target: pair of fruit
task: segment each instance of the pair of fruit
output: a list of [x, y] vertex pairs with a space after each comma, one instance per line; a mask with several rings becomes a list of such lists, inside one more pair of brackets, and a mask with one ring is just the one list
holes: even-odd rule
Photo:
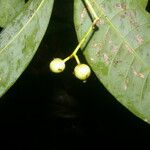
[[84, 42], [86, 42], [86, 41], [89, 36], [93, 31], [93, 30], [97, 29], [94, 27], [97, 27], [97, 23], [100, 19], [98, 15], [96, 13], [92, 5], [92, 2], [88, 1], [90, 0], [85, 0], [85, 4], [88, 6], [86, 7], [89, 11], [93, 15], [94, 19], [91, 25], [88, 30], [83, 37], [75, 49], [72, 54], [63, 60], [59, 58], [56, 58], [50, 62], [50, 70], [55, 73], [62, 73], [60, 72], [64, 71], [65, 67], [65, 62], [72, 58], [73, 56], [76, 59], [77, 65], [74, 69], [74, 73], [77, 78], [81, 80], [85, 80], [90, 76], [91, 72], [90, 68], [89, 66], [85, 64], [81, 64], [77, 55], [76, 55], [78, 51], [81, 47]]
[[[85, 64], [81, 64], [79, 63], [74, 69], [74, 74], [76, 77], [77, 78], [81, 80], [85, 80], [90, 76], [91, 72], [91, 70], [89, 66]], [[62, 73], [60, 72], [64, 71], [65, 67], [65, 61], [59, 58], [56, 58], [50, 62], [50, 66], [49, 66], [51, 71], [55, 73]]]

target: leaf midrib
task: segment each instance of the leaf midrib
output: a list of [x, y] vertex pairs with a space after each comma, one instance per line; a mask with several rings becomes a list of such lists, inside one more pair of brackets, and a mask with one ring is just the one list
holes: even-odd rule
[[[98, 5], [95, 1], [96, 0], [92, 1], [94, 2], [100, 14], [102, 14], [107, 21], [114, 30], [115, 32], [116, 30], [116, 32], [121, 38], [124, 42], [126, 44], [127, 44], [133, 53], [131, 53], [135, 55], [134, 56], [138, 58], [144, 66], [148, 66], [144, 61], [132, 47], [129, 43], [124, 37], [121, 33], [115, 26], [108, 17], [106, 13], [105, 15], [105, 12], [101, 6], [102, 5]], [[102, 1], [100, 4], [103, 3]]]
[[2, 51], [1, 49], [0, 54], [5, 51], [8, 46], [21, 34], [26, 27], [27, 25], [28, 27], [28, 25], [32, 20], [38, 11], [42, 6], [45, 0], [42, 0], [37, 8], [33, 14], [30, 18], [22, 28], [12, 39], [13, 40], [10, 40], [6, 46], [2, 48]]
[[[148, 66], [149, 69], [149, 67], [144, 61], [132, 47], [124, 37], [121, 33], [115, 26], [107, 16], [106, 14], [105, 16], [105, 13], [102, 7], [99, 6], [95, 1], [96, 0], [94, 0], [94, 4], [95, 3], [97, 7], [99, 12], [101, 13], [99, 14], [102, 14], [106, 20], [107, 20], [110, 25], [114, 30], [114, 32], [115, 30], [117, 34], [120, 35], [121, 39], [123, 40], [125, 44], [127, 44], [132, 51], [133, 52], [132, 55], [134, 52], [134, 56], [132, 62], [131, 60], [131, 65], [133, 61], [136, 56], [143, 64], [143, 65]], [[150, 72], [150, 70], [148, 70], [148, 72], [144, 80], [143, 84], [141, 88], [141, 91], [139, 99], [142, 104], [143, 91], [148, 77]], [[138, 46], [136, 49], [137, 49], [140, 47]], [[148, 40], [146, 43], [149, 42]], [[141, 6], [140, 9], [142, 9]], [[123, 44], [122, 42], [121, 46]], [[126, 80], [126, 77], [125, 78]]]

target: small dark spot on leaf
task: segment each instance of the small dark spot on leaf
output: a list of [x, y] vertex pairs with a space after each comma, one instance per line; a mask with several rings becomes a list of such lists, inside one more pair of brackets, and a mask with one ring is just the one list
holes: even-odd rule
[[126, 10], [125, 12], [122, 12], [124, 13], [120, 15], [122, 19], [123, 17], [123, 20], [126, 16], [130, 16], [130, 12], [129, 14]]
[[124, 14], [127, 15], [127, 12], [125, 10]]
[[117, 2], [116, 7], [121, 9], [126, 10], [126, 6], [127, 7], [125, 2], [121, 2], [123, 3], [118, 3]]
[[114, 63], [115, 66], [119, 63], [123, 62], [120, 60], [115, 60]]

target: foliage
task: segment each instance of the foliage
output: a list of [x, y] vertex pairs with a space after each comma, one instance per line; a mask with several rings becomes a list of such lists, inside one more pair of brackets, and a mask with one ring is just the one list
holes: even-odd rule
[[[83, 47], [83, 52], [88, 62], [91, 66], [98, 78], [104, 85], [116, 98], [119, 101], [125, 106], [133, 113], [147, 122], [150, 122], [150, 69], [150, 50], [149, 52], [150, 44], [150, 18], [149, 13], [145, 11], [146, 1], [139, 0], [141, 1], [126, 0], [121, 2], [120, 0], [114, 0], [110, 1], [104, 0], [91, 0], [93, 7], [100, 18], [99, 22], [97, 24], [98, 30], [94, 32]], [[75, 9], [74, 16], [76, 30], [78, 37], [79, 41], [84, 36], [88, 29], [91, 23], [91, 19], [88, 12], [86, 7], [83, 1], [77, 0], [75, 2]]]
[[[83, 53], [88, 63], [98, 78], [104, 85], [112, 95], [116, 97], [116, 99], [137, 116], [150, 123], [150, 67], [150, 50], [149, 52], [150, 44], [150, 20], [149, 13], [145, 10], [148, 0], [122, 0], [124, 1], [116, 0], [90, 0], [91, 5], [99, 19], [96, 23], [96, 30], [89, 30], [93, 22], [95, 16], [91, 13], [89, 8], [87, 7], [86, 0], [74, 0], [74, 19], [75, 27], [78, 39], [82, 44], [77, 45], [78, 50], [81, 47]], [[0, 25], [3, 29], [0, 34], [0, 97], [13, 85], [32, 59], [44, 35], [50, 19], [54, 0], [28, 0], [26, 3], [25, 0], [0, 0]], [[69, 59], [73, 56], [71, 55]]]
[[[2, 96], [17, 79], [24, 70], [28, 64], [31, 60], [37, 49], [43, 37], [47, 27], [52, 10], [53, 0], [29, 0], [25, 5], [19, 14], [13, 19], [6, 26], [0, 34], [0, 96]], [[8, 16], [8, 14], [5, 15]]]

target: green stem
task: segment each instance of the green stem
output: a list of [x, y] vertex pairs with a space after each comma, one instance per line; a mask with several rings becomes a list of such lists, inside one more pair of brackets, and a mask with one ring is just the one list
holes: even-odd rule
[[94, 28], [96, 24], [99, 20], [99, 18], [96, 13], [94, 9], [93, 8], [93, 7], [89, 1], [90, 0], [85, 0], [86, 5], [87, 3], [88, 8], [93, 15], [95, 19], [94, 20], [92, 24], [89, 28], [87, 32], [79, 43], [75, 49], [72, 54], [63, 60], [65, 62], [69, 60], [73, 57], [75, 58], [78, 64], [80, 64], [80, 62], [77, 55], [76, 54], [81, 47], [82, 45], [86, 40], [89, 35], [93, 30], [94, 29], [93, 26]]
[[74, 55], [74, 57], [78, 65], [80, 64], [80, 61], [77, 55]]
[[76, 54], [82, 45], [85, 41], [89, 35], [93, 30], [93, 24], [92, 24], [85, 35], [84, 36], [80, 42], [75, 49], [71, 55], [64, 59], [64, 63], [65, 62], [72, 58], [73, 56], [74, 58]]
[[75, 49], [72, 55], [76, 54], [82, 45], [85, 41], [89, 35], [93, 30], [93, 25], [91, 26], [90, 27], [87, 32], [82, 39]]
[[88, 8], [93, 15], [95, 19], [99, 19], [98, 15], [96, 14], [95, 10], [94, 10], [92, 5], [90, 1], [89, 3], [89, 0], [85, 0], [86, 5], [87, 3]]

